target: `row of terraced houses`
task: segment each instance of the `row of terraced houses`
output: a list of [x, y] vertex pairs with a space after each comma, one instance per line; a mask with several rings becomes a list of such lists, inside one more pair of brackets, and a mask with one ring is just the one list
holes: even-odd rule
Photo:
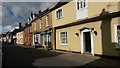
[[68, 2], [59, 2], [53, 7], [49, 9], [49, 8], [41, 12], [40, 10], [39, 13], [40, 14], [31, 14], [31, 15], [28, 20], [28, 23], [30, 24], [26, 24], [25, 27], [21, 27], [21, 28], [16, 34], [16, 43], [19, 44], [23, 44], [27, 46], [41, 47], [41, 48], [57, 50], [69, 51], [76, 52], [83, 54], [85, 53], [89, 53], [92, 55], [99, 55], [108, 56], [119, 57], [120, 59], [120, 17], [119, 19], [120, 13], [120, 4], [119, 0], [118, 2], [88, 2], [91, 0], [71, 0]]

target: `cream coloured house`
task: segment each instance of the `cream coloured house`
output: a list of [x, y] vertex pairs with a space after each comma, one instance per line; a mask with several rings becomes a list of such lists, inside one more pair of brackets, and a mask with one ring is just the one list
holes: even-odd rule
[[89, 53], [93, 55], [100, 55], [111, 56], [120, 57], [120, 34], [119, 36], [120, 30], [120, 20], [118, 20], [120, 15], [119, 6], [119, 2], [92, 2], [89, 0], [74, 0], [68, 3], [69, 4], [64, 5], [57, 9], [52, 12], [52, 17], [53, 27], [55, 28], [56, 34], [56, 49], [61, 50], [66, 50], [70, 51], [79, 52], [82, 54], [87, 53]]
[[16, 35], [17, 40], [16, 43], [19, 44], [24, 44], [24, 31], [22, 30], [20, 30]]

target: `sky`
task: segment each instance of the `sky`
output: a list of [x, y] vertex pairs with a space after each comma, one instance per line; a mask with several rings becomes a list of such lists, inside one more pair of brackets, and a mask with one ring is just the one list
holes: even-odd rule
[[50, 8], [54, 6], [56, 4], [57, 4], [58, 1], [57, 0], [52, 2], [50, 0], [48, 1], [38, 0], [40, 1], [36, 0], [30, 0], [32, 1], [26, 0], [22, 1], [22, 0], [19, 2], [17, 2], [13, 0], [9, 1], [11, 0], [5, 0], [1, 2], [0, 3], [0, 33], [6, 33], [7, 31], [11, 31], [15, 28], [13, 27], [17, 27], [19, 22], [21, 22], [23, 26], [25, 23], [26, 22], [27, 22], [29, 15], [30, 17], [31, 12], [36, 13], [38, 13], [39, 10], [43, 10], [42, 11], [48, 8]]
[[[5, 33], [8, 31], [12, 31], [14, 27], [17, 27], [19, 22], [21, 22], [23, 26], [25, 23], [26, 21], [27, 23], [28, 16], [29, 18], [31, 12], [36, 13], [38, 13], [39, 10], [45, 10], [46, 8], [50, 8], [54, 6], [59, 0], [0, 0], [0, 35], [2, 32]], [[108, 0], [89, 0], [92, 2], [101, 2], [108, 1]], [[110, 3], [111, 2], [116, 2], [120, 0], [109, 0]], [[62, 1], [68, 1], [66, 0], [60, 0], [60, 1], [64, 2]]]

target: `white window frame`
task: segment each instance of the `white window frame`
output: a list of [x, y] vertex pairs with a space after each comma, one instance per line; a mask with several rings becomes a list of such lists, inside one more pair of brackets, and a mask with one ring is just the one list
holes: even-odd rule
[[46, 15], [46, 26], [49, 26], [49, 15]]
[[[76, 0], [76, 10], [78, 11], [83, 10], [87, 8], [88, 8], [88, 0], [80, 0]], [[78, 2], [79, 1], [79, 10], [78, 7], [78, 3], [77, 5]], [[82, 3], [82, 9], [81, 6], [81, 1]], [[85, 3], [85, 8], [84, 5], [84, 1]]]
[[120, 26], [120, 24], [116, 24], [114, 25], [115, 35], [115, 47], [116, 49], [120, 49], [120, 45], [118, 43], [117, 31], [117, 26]]
[[39, 19], [40, 29], [42, 28], [42, 19]]
[[[60, 8], [56, 10], [55, 13], [56, 20], [59, 19], [63, 18], [63, 10], [64, 9]], [[57, 11], [60, 11], [58, 10], [62, 10], [62, 14], [58, 19], [57, 16]]]
[[[63, 31], [59, 33], [59, 38], [60, 38], [60, 45], [68, 45], [68, 32], [67, 31]], [[66, 38], [66, 35], [67, 35], [67, 38], [65, 39], [65, 43], [62, 43], [62, 41], [61, 41], [61, 34], [62, 32], [66, 32], [67, 34], [65, 35]], [[67, 40], [66, 40], [67, 39]]]

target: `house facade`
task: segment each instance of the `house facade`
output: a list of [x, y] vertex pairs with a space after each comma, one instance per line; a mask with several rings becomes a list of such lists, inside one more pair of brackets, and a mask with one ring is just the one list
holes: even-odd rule
[[19, 30], [20, 31], [16, 33], [16, 39], [17, 39], [16, 43], [19, 44], [23, 45], [24, 43], [24, 28], [20, 28]]
[[24, 34], [24, 43], [26, 46], [30, 46], [31, 44], [31, 24], [27, 24], [25, 25]]
[[32, 31], [33, 37], [32, 35], [33, 39], [33, 45], [42, 47], [48, 49], [54, 49], [54, 36], [53, 38], [54, 34], [53, 36], [52, 22], [52, 14], [49, 9], [47, 9], [45, 10], [38, 15], [38, 17], [36, 17], [34, 21], [32, 23]]
[[7, 43], [11, 43], [11, 34], [12, 33], [8, 32], [6, 34], [6, 41]]
[[[89, 0], [74, 0], [68, 3], [69, 4], [64, 5], [57, 9], [52, 12], [52, 19], [53, 27], [55, 28], [56, 34], [56, 45], [55, 43], [56, 49], [61, 50], [66, 50], [70, 51], [79, 52], [82, 54], [87, 53], [89, 53], [93, 55], [100, 55], [111, 56], [120, 57], [120, 53], [119, 36], [119, 30], [120, 26], [119, 25], [120, 21], [118, 20], [119, 18], [119, 3], [117, 2], [89, 2]], [[96, 6], [98, 7], [95, 7]]]

